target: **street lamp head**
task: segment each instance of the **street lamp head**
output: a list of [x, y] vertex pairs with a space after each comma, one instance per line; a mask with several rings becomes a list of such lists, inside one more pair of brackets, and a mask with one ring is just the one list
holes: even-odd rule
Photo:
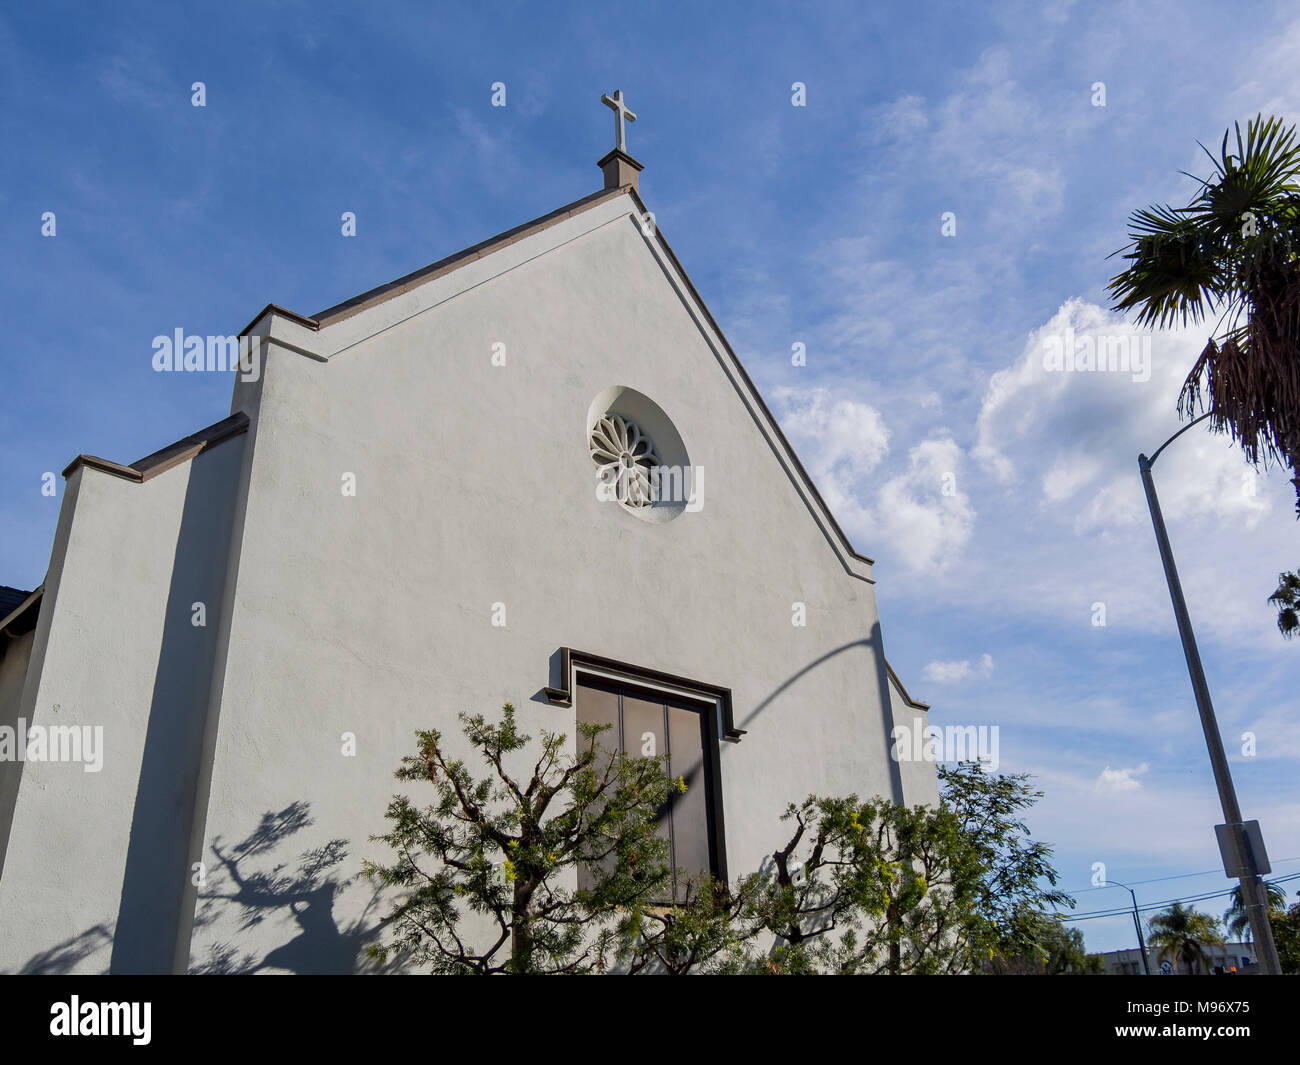
[[1197, 424], [1212, 416], [1213, 411], [1206, 411], [1183, 426], [1161, 445], [1148, 460], [1145, 455], [1139, 455], [1139, 465], [1141, 470], [1146, 471], [1150, 470], [1162, 451], [1177, 438]]

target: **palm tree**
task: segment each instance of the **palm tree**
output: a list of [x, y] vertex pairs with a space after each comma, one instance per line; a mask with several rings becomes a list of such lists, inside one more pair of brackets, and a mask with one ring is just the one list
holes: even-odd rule
[[[1249, 940], [1250, 934], [1249, 920], [1246, 909], [1242, 902], [1240, 883], [1231, 890], [1229, 909], [1225, 912], [1223, 920], [1230, 936], [1239, 937], [1245, 935]], [[1285, 900], [1285, 892], [1273, 883], [1265, 882], [1270, 918], [1274, 912], [1283, 913]]]
[[1218, 158], [1202, 146], [1215, 168], [1186, 207], [1154, 205], [1131, 214], [1126, 269], [1111, 280], [1109, 290], [1116, 310], [1136, 310], [1138, 324], [1166, 326], [1176, 320], [1198, 322], [1212, 313], [1217, 314], [1216, 330], [1184, 382], [1178, 405], [1180, 417], [1191, 418], [1198, 408], [1208, 411], [1213, 429], [1230, 434], [1252, 464], [1276, 460], [1292, 469], [1300, 517], [1300, 258], [1300, 150], [1294, 125], [1284, 127], [1280, 118], [1260, 116], [1249, 121], [1244, 141], [1237, 123], [1235, 151], [1230, 151], [1227, 131]]
[[1177, 965], [1180, 961], [1186, 963], [1189, 976], [1193, 974], [1198, 961], [1208, 969], [1210, 962], [1208, 947], [1224, 945], [1218, 930], [1218, 922], [1213, 917], [1184, 907], [1181, 902], [1175, 902], [1170, 909], [1151, 918], [1149, 925], [1149, 940], [1151, 948], [1161, 955], [1170, 959]]
[[1284, 637], [1289, 639], [1300, 632], [1300, 570], [1292, 572], [1279, 574], [1279, 587], [1269, 598], [1269, 602], [1275, 605], [1279, 611], [1277, 621], [1278, 627]]

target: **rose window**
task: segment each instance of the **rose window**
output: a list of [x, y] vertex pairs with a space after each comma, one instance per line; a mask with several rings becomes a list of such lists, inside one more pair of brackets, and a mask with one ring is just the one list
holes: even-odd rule
[[590, 436], [590, 455], [598, 469], [601, 482], [609, 487], [620, 502], [635, 509], [652, 505], [652, 471], [662, 463], [652, 441], [634, 421], [619, 414], [607, 413], [595, 423]]

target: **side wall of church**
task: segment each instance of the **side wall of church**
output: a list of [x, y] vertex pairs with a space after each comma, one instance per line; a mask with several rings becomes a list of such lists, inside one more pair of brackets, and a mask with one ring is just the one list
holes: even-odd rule
[[224, 582], [230, 511], [244, 438], [235, 437], [140, 484], [81, 465], [68, 479], [20, 710], [28, 729], [61, 726], [68, 756], [80, 753], [80, 760], [23, 762], [16, 806], [0, 882], [0, 970], [57, 972], [168, 971], [171, 966], [183, 887], [190, 875], [188, 841], [211, 671], [216, 614]]

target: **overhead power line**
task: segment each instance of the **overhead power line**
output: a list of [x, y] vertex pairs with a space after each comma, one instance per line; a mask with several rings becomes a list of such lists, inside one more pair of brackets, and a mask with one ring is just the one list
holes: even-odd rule
[[[1130, 882], [1132, 886], [1136, 886], [1198, 876], [1222, 874], [1222, 868], [1203, 871], [1180, 874], [1134, 881]], [[1102, 885], [1092, 886], [1071, 890], [1067, 894], [1075, 895], [1092, 891], [1105, 890], [1117, 885], [1110, 883]], [[1300, 861], [1300, 856], [1282, 859], [1270, 859], [1270, 864], [1275, 866], [1291, 862]]]
[[[1214, 898], [1226, 897], [1232, 894], [1233, 889], [1229, 888], [1193, 896], [1185, 896], [1154, 902], [1141, 904], [1137, 908], [1139, 912], [1160, 910], [1176, 902], [1191, 903], [1207, 901]], [[1077, 914], [1062, 912], [1055, 914], [1063, 921], [1073, 921], [1120, 916], [1132, 916], [1133, 906], [1110, 909], [1086, 912]], [[1284, 883], [1300, 879], [1300, 873], [1294, 873], [1286, 876], [1268, 879], [1266, 884], [1275, 884]]]

